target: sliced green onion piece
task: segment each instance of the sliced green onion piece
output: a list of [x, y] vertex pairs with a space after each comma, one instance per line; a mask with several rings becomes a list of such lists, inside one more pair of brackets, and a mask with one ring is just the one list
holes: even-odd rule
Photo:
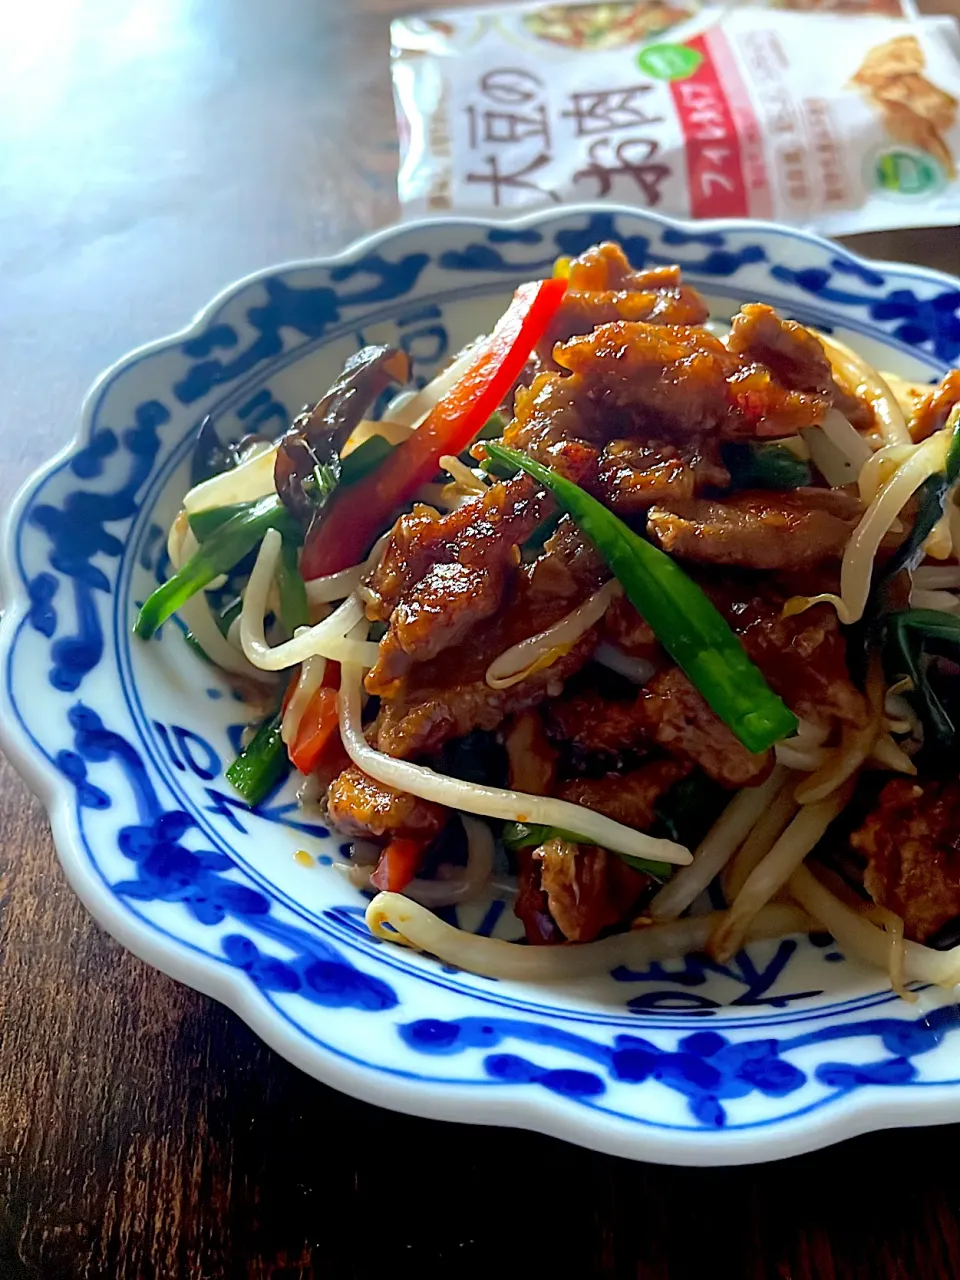
[[277, 577], [278, 587], [280, 618], [288, 634], [292, 637], [298, 628], [308, 625], [309, 620], [306, 590], [298, 565], [298, 549], [296, 544], [285, 540], [282, 545]]
[[287, 538], [296, 539], [301, 537], [299, 527], [277, 495], [270, 495], [248, 505], [213, 532], [181, 569], [154, 591], [142, 606], [134, 626], [134, 633], [142, 639], [149, 639], [163, 622], [193, 595], [221, 574], [227, 573], [261, 541], [268, 528], [278, 528]]
[[381, 435], [372, 435], [341, 459], [340, 485], [349, 485], [355, 483], [377, 468], [383, 460], [397, 448]]
[[193, 513], [187, 513], [187, 517], [190, 527], [198, 542], [202, 543], [208, 540], [213, 534], [233, 517], [248, 512], [254, 501], [248, 501], [209, 508]]
[[950, 428], [952, 432], [945, 465], [945, 472], [948, 485], [954, 484], [960, 477], [960, 402], [951, 411], [945, 426]]
[[[909, 676], [918, 695], [922, 699], [928, 720], [937, 737], [945, 743], [953, 742], [956, 731], [952, 719], [937, 696], [921, 664], [922, 652], [922, 638], [938, 639], [960, 645], [960, 618], [942, 611], [918, 608], [891, 613], [886, 616], [888, 635], [899, 651], [904, 667], [902, 674]], [[911, 641], [911, 632], [922, 637], [916, 652]]]
[[776, 490], [791, 490], [811, 484], [812, 472], [808, 463], [800, 459], [787, 448], [779, 444], [730, 443], [723, 446], [722, 455], [724, 463], [730, 472], [733, 485], [737, 489], [752, 488]]
[[[548, 825], [511, 822], [504, 823], [501, 835], [502, 843], [512, 852], [522, 849], [539, 847], [551, 838], [577, 844], [590, 844], [594, 842], [572, 833]], [[662, 883], [669, 879], [675, 868], [669, 864], [613, 851], [616, 855], [633, 868]]]
[[633, 604], [680, 667], [718, 715], [751, 752], [761, 752], [796, 731], [798, 720], [767, 684], [761, 672], [748, 657], [740, 641], [706, 595], [667, 554], [652, 546], [579, 486], [518, 451], [488, 442], [484, 447], [496, 460], [522, 468], [547, 488], [593, 542]]
[[479, 466], [483, 472], [497, 479], [510, 479], [518, 473], [519, 468], [513, 466], [506, 462], [502, 462], [488, 455], [480, 461]]
[[263, 800], [289, 769], [289, 761], [286, 748], [281, 736], [281, 725], [282, 715], [279, 711], [264, 722], [248, 745], [243, 749], [226, 771], [226, 778], [249, 805], [255, 806]]

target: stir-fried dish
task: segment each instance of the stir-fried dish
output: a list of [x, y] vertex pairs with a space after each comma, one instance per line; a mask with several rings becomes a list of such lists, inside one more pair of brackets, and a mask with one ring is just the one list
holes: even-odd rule
[[[249, 437], [225, 446], [207, 423], [195, 451], [193, 484], [169, 533], [172, 574], [145, 602], [135, 629], [145, 639], [176, 612], [192, 644], [271, 707], [227, 774], [247, 803], [257, 806], [292, 766], [304, 778], [299, 795], [354, 844], [340, 870], [372, 896], [366, 919], [375, 934], [493, 977], [562, 978], [700, 949], [723, 961], [752, 939], [825, 928], [845, 949], [887, 970], [894, 985], [960, 982], [960, 792], [955, 749], [960, 697], [960, 370], [929, 387], [879, 373], [847, 346], [755, 302], [721, 325], [675, 267], [635, 270], [613, 243], [558, 263], [551, 279], [522, 286], [491, 334], [470, 345], [427, 387], [410, 391], [408, 356], [385, 346], [358, 350], [328, 392], [276, 441]], [[497, 899], [512, 902], [528, 946], [462, 931], [441, 915], [444, 906]]]

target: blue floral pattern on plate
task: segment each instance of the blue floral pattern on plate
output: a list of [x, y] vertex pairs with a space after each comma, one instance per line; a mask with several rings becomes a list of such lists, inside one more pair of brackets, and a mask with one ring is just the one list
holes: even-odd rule
[[[750, 222], [684, 225], [639, 212], [581, 207], [502, 224], [452, 219], [388, 230], [330, 261], [279, 268], [242, 281], [219, 297], [188, 331], [133, 354], [101, 379], [87, 400], [79, 440], [24, 489], [8, 522], [5, 541], [0, 718], [5, 748], [48, 804], [64, 869], [92, 912], [122, 941], [157, 966], [230, 1004], [270, 1043], [308, 1071], [353, 1094], [418, 1113], [539, 1128], [590, 1146], [648, 1159], [705, 1164], [765, 1159], [809, 1148], [863, 1129], [960, 1117], [959, 1017], [944, 992], [923, 991], [916, 1006], [896, 1000], [876, 974], [845, 960], [825, 935], [759, 944], [722, 967], [696, 955], [560, 987], [497, 983], [372, 940], [362, 924], [363, 899], [331, 865], [343, 857], [336, 835], [298, 809], [289, 789], [248, 808], [222, 778], [244, 721], [244, 710], [214, 671], [182, 644], [175, 620], [148, 646], [130, 640], [135, 605], [165, 571], [165, 530], [180, 504], [197, 426], [208, 413], [223, 434], [284, 425], [360, 344], [388, 339], [405, 347], [421, 380], [495, 318], [514, 284], [603, 238], [618, 239], [636, 264], [678, 262], [723, 316], [751, 298], [850, 337], [875, 361], [918, 380], [933, 380], [960, 355], [960, 282], [921, 269], [866, 263], [836, 246], [795, 231]], [[498, 904], [462, 909], [463, 926], [515, 937], [512, 916]]]

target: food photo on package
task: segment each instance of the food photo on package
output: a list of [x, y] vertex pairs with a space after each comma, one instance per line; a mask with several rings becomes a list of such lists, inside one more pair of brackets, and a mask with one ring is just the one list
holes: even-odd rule
[[843, 0], [829, 7], [797, 0], [787, 6], [698, 5], [697, 0], [650, 0], [646, 3], [548, 4], [526, 3], [442, 11], [397, 20], [392, 24], [393, 80], [401, 148], [399, 195], [406, 217], [454, 212], [508, 216], [565, 202], [604, 200], [692, 218], [757, 217], [837, 234], [901, 227], [960, 224], [960, 32], [950, 16], [922, 17], [900, 0]]

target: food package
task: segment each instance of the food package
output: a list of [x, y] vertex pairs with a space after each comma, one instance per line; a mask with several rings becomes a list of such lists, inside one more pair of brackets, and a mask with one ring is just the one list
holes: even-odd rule
[[401, 142], [400, 201], [408, 217], [454, 212], [509, 215], [568, 202], [607, 200], [689, 218], [757, 216], [836, 234], [918, 225], [960, 225], [960, 37], [951, 17], [918, 17], [897, 0], [838, 0], [828, 9], [805, 0], [792, 0], [791, 6], [700, 6], [696, 0], [648, 0], [644, 3], [526, 4], [435, 12], [392, 23], [393, 73]]

